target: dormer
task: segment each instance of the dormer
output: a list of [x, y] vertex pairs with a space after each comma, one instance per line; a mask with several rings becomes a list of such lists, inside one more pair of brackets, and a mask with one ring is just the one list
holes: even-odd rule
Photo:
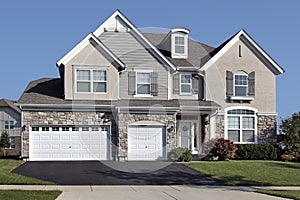
[[189, 30], [185, 28], [175, 28], [171, 30], [171, 57], [174, 58], [182, 58], [187, 59], [188, 57], [188, 36]]

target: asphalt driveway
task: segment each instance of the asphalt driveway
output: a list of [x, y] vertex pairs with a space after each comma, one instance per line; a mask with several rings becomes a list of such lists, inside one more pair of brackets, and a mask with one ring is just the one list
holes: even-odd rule
[[60, 185], [222, 185], [206, 175], [205, 175], [178, 163], [158, 162], [153, 161], [153, 162], [148, 161], [142, 162], [123, 162], [107, 161], [103, 162], [95, 161], [49, 161], [51, 162], [44, 161], [42, 162], [26, 162], [12, 171], [14, 173], [47, 181], [53, 182]]

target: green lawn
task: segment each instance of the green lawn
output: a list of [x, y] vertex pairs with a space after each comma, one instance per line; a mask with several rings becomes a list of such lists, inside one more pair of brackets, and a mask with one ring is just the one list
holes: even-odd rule
[[0, 190], [0, 197], [4, 199], [23, 200], [54, 200], [63, 192], [55, 190], [53, 191], [44, 191], [26, 190]]
[[280, 197], [293, 199], [297, 200], [300, 200], [300, 191], [298, 190], [294, 191], [296, 190], [289, 190], [291, 191], [283, 190], [260, 190], [256, 192], [266, 194]]
[[0, 159], [0, 184], [8, 184], [13, 185], [11, 184], [26, 185], [39, 185], [37, 184], [44, 185], [53, 185], [53, 183], [40, 180], [23, 176], [17, 174], [11, 173], [11, 169], [12, 170], [24, 162], [20, 160], [6, 159]]
[[274, 161], [226, 161], [220, 162], [214, 161], [216, 162], [198, 162], [184, 163], [185, 165], [208, 175], [220, 181], [226, 185], [235, 186], [275, 186], [300, 186], [300, 163], [293, 163]]

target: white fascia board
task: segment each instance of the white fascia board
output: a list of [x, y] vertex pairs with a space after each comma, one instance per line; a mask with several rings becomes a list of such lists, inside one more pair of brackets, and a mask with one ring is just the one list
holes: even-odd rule
[[81, 110], [86, 110], [101, 109], [110, 110], [114, 110], [115, 106], [111, 105], [99, 105], [81, 104], [20, 104], [20, 106], [22, 109], [22, 111], [31, 110], [48, 110], [52, 111], [59, 110], [66, 110], [64, 109], [70, 110], [74, 109], [74, 111]]
[[284, 70], [269, 56], [262, 48], [258, 46], [256, 42], [245, 32], [242, 29], [240, 33], [240, 35], [243, 35], [260, 53], [272, 64], [279, 73], [280, 74], [284, 73]]
[[89, 44], [89, 40], [91, 36], [91, 34], [88, 34], [86, 37], [73, 48], [56, 63], [58, 67], [59, 66], [63, 63], [67, 63], [68, 62], [84, 48]]
[[117, 57], [105, 46], [101, 43], [99, 39], [92, 33], [91, 32], [91, 37], [101, 48], [105, 50], [106, 53], [112, 58], [113, 58], [113, 60], [117, 61], [119, 65], [123, 67], [124, 70], [126, 68], [126, 64], [125, 64]]
[[208, 62], [204, 64], [204, 66], [200, 67], [202, 68], [200, 69], [205, 71], [211, 66], [221, 57], [237, 42], [239, 38], [238, 34], [228, 42], [217, 54], [212, 57], [211, 58]]
[[150, 43], [136, 27], [128, 20], [127, 19], [119, 10], [116, 10], [105, 22], [96, 29], [93, 33], [96, 37], [99, 37], [104, 31], [104, 27], [103, 27], [106, 21], [111, 20], [109, 19], [114, 18], [117, 16], [121, 18], [128, 26], [131, 30], [132, 30], [148, 45], [156, 52], [159, 56], [160, 57], [174, 70], [176, 70], [176, 67], [168, 60], [166, 58], [155, 46]]
[[256, 49], [270, 62], [279, 73], [279, 74], [284, 73], [284, 70], [261, 48], [257, 45], [255, 41], [243, 30], [241, 30], [238, 34], [229, 41], [223, 48], [206, 63], [205, 62], [204, 66], [200, 69], [205, 71], [211, 66], [221, 57], [239, 40], [242, 35], [253, 45], [255, 49]]

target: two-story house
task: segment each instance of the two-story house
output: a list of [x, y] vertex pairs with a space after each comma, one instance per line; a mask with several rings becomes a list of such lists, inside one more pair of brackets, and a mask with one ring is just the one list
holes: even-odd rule
[[6, 155], [20, 155], [21, 149], [21, 112], [19, 108], [15, 104], [15, 102], [7, 99], [0, 99], [0, 133], [1, 135], [4, 131], [8, 133], [9, 137], [10, 146], [9, 147], [4, 149], [5, 152], [2, 152]]
[[116, 159], [120, 156], [127, 156], [129, 160], [165, 160], [169, 151], [176, 147], [186, 147], [194, 154], [201, 154], [201, 145], [210, 138], [224, 137], [239, 143], [259, 143], [274, 142], [276, 131], [276, 75], [283, 73], [283, 69], [266, 53], [254, 41], [243, 29], [218, 47], [214, 48], [189, 38], [189, 30], [185, 28], [174, 28], [166, 34], [141, 33], [118, 9], [93, 32], [89, 34], [56, 63], [61, 78], [44, 78], [30, 82], [18, 102], [22, 111], [22, 157], [31, 160], [107, 160]]

